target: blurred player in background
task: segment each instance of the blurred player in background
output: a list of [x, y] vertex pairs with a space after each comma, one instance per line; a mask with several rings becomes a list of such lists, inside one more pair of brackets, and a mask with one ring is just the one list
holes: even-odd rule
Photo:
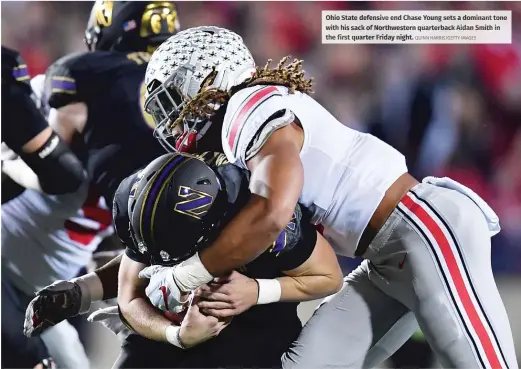
[[[77, 192], [61, 196], [49, 196], [33, 191], [28, 191], [2, 207], [2, 245], [3, 283], [8, 283], [17, 294], [19, 301], [5, 298], [2, 307], [15, 309], [19, 318], [14, 317], [15, 312], [9, 315], [10, 324], [3, 325], [3, 331], [23, 332], [22, 319], [26, 307], [36, 291], [58, 280], [67, 280], [76, 276], [88, 263], [101, 242], [112, 234], [111, 213], [105, 204], [105, 198], [111, 199], [115, 188], [123, 178], [164, 151], [154, 138], [150, 118], [142, 111], [143, 81], [148, 53], [179, 29], [176, 11], [171, 2], [110, 2], [98, 1], [93, 7], [86, 31], [86, 42], [90, 51], [69, 55], [59, 60], [49, 68], [45, 82], [40, 77], [34, 81], [41, 106], [47, 115], [51, 126], [81, 159], [88, 169], [90, 180], [85, 180]], [[89, 365], [75, 330], [67, 322], [41, 336], [61, 366], [83, 368]], [[69, 349], [63, 350], [65, 340]], [[123, 128], [127, 129], [124, 134], [119, 134]]]
[[[17, 52], [2, 46], [2, 141], [2, 293], [2, 362], [4, 367], [50, 367], [54, 365], [47, 349], [41, 338], [27, 339], [20, 330], [22, 326], [19, 320], [31, 298], [32, 291], [27, 295], [12, 284], [5, 266], [7, 246], [4, 240], [4, 220], [4, 207], [9, 206], [9, 201], [18, 201], [19, 195], [24, 196], [25, 187], [34, 188], [50, 194], [63, 194], [76, 191], [86, 179], [86, 172], [78, 159], [50, 127], [33, 100], [27, 67]], [[30, 254], [25, 254], [24, 258], [27, 263], [30, 258]], [[31, 274], [31, 269], [25, 271]]]
[[[168, 286], [169, 290], [187, 292], [255, 258], [273, 242], [288, 221], [297, 201], [312, 210], [312, 223], [323, 225], [325, 235], [340, 255], [364, 257], [364, 262], [346, 278], [342, 291], [325, 302], [307, 323], [301, 335], [284, 358], [284, 368], [340, 366], [369, 367], [378, 365], [392, 353], [397, 342], [404, 343], [414, 332], [409, 323], [411, 316], [415, 318], [443, 366], [462, 368], [472, 367], [517, 368], [512, 335], [507, 316], [490, 267], [490, 237], [500, 231], [498, 218], [492, 209], [471, 190], [450, 179], [427, 178], [421, 184], [409, 174], [403, 155], [379, 139], [346, 127], [307, 94], [312, 91], [312, 82], [306, 79], [299, 60], [287, 65], [285, 57], [276, 68], [257, 68], [249, 51], [238, 34], [217, 27], [199, 27], [184, 31], [163, 43], [155, 52], [147, 69], [147, 110], [156, 120], [158, 136], [170, 150], [195, 150], [222, 149], [232, 163], [251, 172], [252, 199], [211, 245], [184, 262], [172, 268], [155, 269], [151, 276], [150, 300], [155, 302], [162, 286]], [[170, 293], [169, 307], [175, 307], [179, 293]]]
[[45, 84], [44, 96], [51, 111], [49, 121], [67, 142], [73, 142], [77, 136], [81, 137], [78, 150], [83, 152], [87, 160], [87, 167], [92, 183], [109, 204], [121, 180], [162, 153], [152, 134], [154, 127], [153, 119], [142, 110], [145, 92], [144, 75], [151, 52], [166, 39], [181, 29], [173, 2], [96, 1], [84, 36], [90, 52], [74, 53], [60, 59], [47, 70]]
[[[30, 76], [25, 63], [17, 52], [2, 46], [2, 105], [9, 108], [2, 109], [2, 182], [4, 182], [4, 174], [10, 176], [18, 185], [31, 188], [37, 188], [49, 194], [63, 194], [77, 190], [86, 177], [86, 173], [78, 159], [49, 126], [32, 99], [32, 92], [30, 84]], [[2, 203], [6, 202], [24, 190], [6, 181], [6, 186], [2, 190]], [[22, 161], [23, 166], [12, 165], [18, 161]], [[28, 165], [31, 170], [19, 170]], [[13, 190], [10, 195], [8, 189]]]

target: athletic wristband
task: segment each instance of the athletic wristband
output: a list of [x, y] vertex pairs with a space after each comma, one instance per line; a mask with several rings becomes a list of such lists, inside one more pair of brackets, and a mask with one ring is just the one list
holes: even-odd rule
[[96, 273], [92, 272], [80, 277], [72, 279], [71, 282], [76, 283], [80, 287], [81, 293], [81, 304], [79, 314], [87, 313], [90, 309], [91, 302], [101, 301], [103, 298], [103, 286], [101, 281]]
[[280, 282], [276, 279], [256, 279], [258, 286], [258, 297], [257, 304], [259, 305], [264, 304], [268, 304], [280, 301], [281, 295], [281, 287]]
[[170, 325], [166, 328], [165, 333], [165, 335], [168, 342], [173, 345], [184, 350], [188, 348], [181, 342], [180, 337], [180, 333], [181, 327], [179, 326]]

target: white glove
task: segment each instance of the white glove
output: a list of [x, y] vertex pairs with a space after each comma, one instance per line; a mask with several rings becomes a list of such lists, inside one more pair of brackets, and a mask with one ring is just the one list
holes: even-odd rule
[[111, 331], [117, 335], [121, 333], [126, 336], [131, 333], [131, 330], [126, 327], [122, 322], [119, 315], [118, 306], [113, 306], [103, 309], [99, 309], [91, 314], [87, 319], [90, 322], [98, 322]]
[[69, 318], [77, 315], [82, 312], [82, 306], [90, 305], [90, 301], [82, 301], [89, 298], [89, 294], [83, 292], [79, 284], [68, 281], [56, 281], [56, 282], [44, 288], [38, 292], [36, 296], [29, 304], [26, 310], [24, 325], [24, 334], [29, 337], [39, 335], [49, 328]]
[[152, 304], [163, 311], [178, 313], [182, 311], [184, 306], [182, 305], [187, 301], [181, 301], [181, 293], [179, 288], [173, 278], [173, 268], [156, 265], [155, 265], [144, 268], [139, 274], [139, 278], [144, 279], [150, 279], [149, 283], [145, 291], [147, 296]]

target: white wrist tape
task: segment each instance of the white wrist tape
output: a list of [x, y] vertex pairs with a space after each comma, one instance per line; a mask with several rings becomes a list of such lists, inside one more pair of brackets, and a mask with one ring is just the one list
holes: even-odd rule
[[280, 282], [276, 279], [256, 279], [259, 289], [257, 305], [274, 303], [279, 301], [281, 297], [281, 286]]
[[174, 280], [182, 292], [189, 292], [213, 280], [214, 277], [210, 274], [200, 260], [198, 253], [179, 264], [173, 267], [173, 274]]
[[80, 277], [72, 279], [71, 281], [79, 285], [82, 294], [81, 299], [80, 314], [88, 312], [90, 308], [91, 302], [101, 301], [103, 298], [103, 286], [100, 279], [96, 273], [92, 272]]
[[181, 327], [172, 325], [170, 325], [166, 328], [165, 332], [166, 338], [169, 343], [177, 347], [182, 349], [186, 349], [186, 347], [181, 343], [180, 338], [180, 333]]

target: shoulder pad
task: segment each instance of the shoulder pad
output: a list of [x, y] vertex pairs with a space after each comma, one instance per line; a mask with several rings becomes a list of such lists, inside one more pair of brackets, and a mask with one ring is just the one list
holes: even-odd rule
[[59, 108], [74, 102], [83, 101], [78, 91], [78, 82], [81, 78], [82, 73], [86, 68], [85, 57], [90, 53], [86, 52], [80, 52], [67, 55], [58, 60], [49, 67], [46, 73], [44, 92], [49, 105], [54, 108]]
[[273, 132], [282, 127], [293, 122], [294, 116], [285, 104], [284, 98], [288, 93], [287, 88], [280, 86], [271, 86], [256, 86], [243, 89], [233, 95], [229, 101], [223, 123], [222, 134], [222, 144], [224, 152], [231, 163], [246, 169], [246, 162], [255, 155]]
[[2, 83], [21, 83], [30, 88], [30, 77], [26, 63], [17, 51], [7, 48], [2, 46], [2, 54], [1, 58], [2, 70]]
[[51, 107], [58, 108], [74, 102], [87, 102], [89, 98], [98, 94], [106, 92], [107, 86], [120, 74], [122, 66], [139, 64], [135, 59], [124, 53], [109, 51], [96, 51], [92, 52], [81, 52], [68, 55], [58, 60], [46, 71], [45, 94]]

